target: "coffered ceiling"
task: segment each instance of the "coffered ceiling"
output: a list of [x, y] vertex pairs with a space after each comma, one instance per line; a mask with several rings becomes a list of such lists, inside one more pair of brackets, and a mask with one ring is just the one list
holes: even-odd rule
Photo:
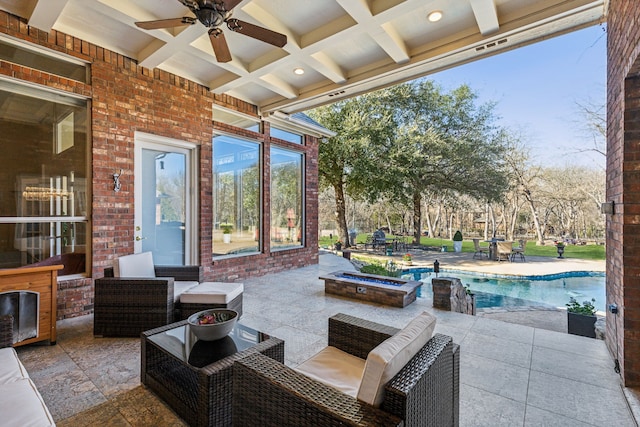
[[[604, 21], [607, 0], [241, 0], [233, 9], [231, 17], [286, 35], [287, 41], [282, 48], [264, 42], [221, 26], [231, 54], [231, 60], [223, 63], [217, 61], [205, 26], [201, 23], [170, 28], [146, 30], [138, 27], [134, 22], [195, 16], [180, 0], [0, 0], [0, 8], [28, 20], [30, 25], [45, 30], [55, 29], [128, 56], [149, 68], [159, 68], [205, 85], [216, 93], [225, 93], [257, 105], [262, 114], [278, 111], [292, 113], [415, 78]], [[438, 22], [429, 22], [428, 14], [439, 10], [443, 16]], [[295, 69], [302, 69], [304, 74], [295, 74]]]

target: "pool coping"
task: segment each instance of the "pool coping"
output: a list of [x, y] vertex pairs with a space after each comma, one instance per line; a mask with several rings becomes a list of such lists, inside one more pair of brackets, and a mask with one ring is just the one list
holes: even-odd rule
[[[606, 277], [606, 273], [599, 271], [571, 271], [556, 273], [537, 275], [526, 275], [497, 273], [491, 273], [468, 270], [444, 268], [446, 269], [440, 269], [439, 275], [452, 273], [455, 274], [472, 274], [484, 277], [493, 278], [516, 278], [520, 280], [554, 280], [571, 277]], [[433, 268], [427, 267], [417, 267], [413, 268], [403, 269], [401, 274], [411, 274], [415, 272], [433, 273]]]

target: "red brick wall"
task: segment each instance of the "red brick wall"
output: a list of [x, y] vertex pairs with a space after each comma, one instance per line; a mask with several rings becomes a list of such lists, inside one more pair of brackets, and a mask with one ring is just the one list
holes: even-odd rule
[[[210, 149], [212, 130], [212, 109], [213, 95], [204, 87], [157, 69], [152, 72], [139, 66], [131, 59], [103, 50], [103, 55], [93, 59], [92, 70], [93, 103], [92, 107], [93, 161], [93, 273], [99, 277], [103, 268], [112, 264], [113, 259], [119, 256], [133, 253], [134, 235], [134, 176], [134, 135], [136, 131], [192, 142], [201, 146], [203, 160]], [[210, 163], [203, 162], [200, 175], [200, 196], [211, 194], [211, 181], [206, 179], [205, 165], [210, 167]], [[121, 169], [123, 173], [120, 178], [122, 185], [121, 191], [113, 192], [113, 175]]]
[[[226, 95], [214, 95], [205, 87], [160, 70], [151, 70], [138, 66], [136, 61], [102, 48], [55, 31], [47, 33], [28, 26], [24, 20], [0, 11], [0, 32], [91, 62], [91, 84], [84, 84], [0, 61], [0, 74], [91, 97], [91, 119], [92, 217], [93, 223], [91, 249], [92, 275], [101, 278], [103, 268], [110, 265], [115, 257], [133, 252], [134, 221], [134, 133], [138, 131], [191, 142], [200, 146], [199, 195], [199, 216], [200, 260], [206, 280], [234, 280], [318, 263], [317, 236], [317, 207], [318, 193], [317, 170], [318, 139], [308, 137], [305, 145], [289, 146], [305, 153], [306, 165], [305, 185], [306, 189], [306, 243], [305, 248], [269, 253], [268, 233], [262, 236], [265, 243], [264, 253], [213, 262], [211, 252], [212, 224], [212, 205], [211, 142], [213, 135], [212, 102], [257, 117], [257, 107]], [[90, 313], [93, 307], [93, 287], [91, 278], [61, 282], [58, 301], [59, 319]], [[269, 230], [269, 190], [269, 148], [272, 143], [288, 147], [285, 141], [272, 142], [268, 136], [268, 123], [264, 127], [264, 134], [257, 134], [217, 123], [214, 128], [253, 138], [264, 144], [264, 210], [262, 230]], [[117, 193], [113, 191], [113, 173], [124, 170], [121, 177], [122, 189]]]
[[607, 215], [607, 304], [616, 303], [619, 308], [619, 315], [607, 315], [606, 343], [613, 356], [619, 359], [625, 386], [640, 386], [640, 238], [640, 177], [640, 77], [638, 73], [640, 62], [640, 27], [637, 22], [640, 17], [640, 2], [629, 0], [611, 0], [609, 5], [608, 24], [607, 149], [607, 200], [616, 202], [615, 215]]

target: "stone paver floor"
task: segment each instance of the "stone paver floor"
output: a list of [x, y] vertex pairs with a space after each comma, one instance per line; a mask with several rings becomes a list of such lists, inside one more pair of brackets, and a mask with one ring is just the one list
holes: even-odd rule
[[[450, 335], [461, 347], [461, 367], [460, 422], [461, 426], [636, 426], [635, 422], [610, 354], [603, 341], [570, 335], [529, 325], [522, 325], [479, 316], [471, 316], [432, 309], [430, 297], [422, 298], [404, 309], [386, 307], [325, 295], [323, 283], [318, 277], [327, 272], [354, 268], [348, 260], [331, 254], [322, 254], [317, 265], [245, 280], [243, 323], [285, 340], [285, 358], [288, 365], [295, 366], [326, 345], [327, 318], [336, 313], [343, 312], [399, 327], [424, 310], [434, 313], [438, 319], [436, 332]], [[91, 315], [58, 322], [58, 344], [54, 346], [33, 345], [18, 348], [18, 352], [43, 396], [59, 426], [129, 425], [178, 426], [185, 425], [165, 404], [139, 383], [140, 355], [139, 339], [93, 338]], [[527, 268], [538, 269], [528, 257], [527, 263], [519, 263], [521, 271]], [[446, 265], [453, 263], [440, 256], [440, 262]], [[460, 256], [461, 264], [472, 263]]]

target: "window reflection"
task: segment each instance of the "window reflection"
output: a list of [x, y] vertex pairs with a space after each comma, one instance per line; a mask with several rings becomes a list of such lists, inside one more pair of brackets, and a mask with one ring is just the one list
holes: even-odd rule
[[6, 268], [33, 265], [69, 264], [72, 268], [61, 271], [59, 275], [85, 273], [85, 260], [88, 223], [87, 166], [88, 112], [87, 101], [2, 81], [0, 85], [0, 144], [3, 154], [0, 158], [1, 175], [0, 184], [0, 267]]
[[260, 232], [259, 228], [260, 220], [260, 144], [228, 136], [215, 136], [213, 143], [213, 202], [214, 206], [213, 243], [213, 256], [257, 253], [260, 249]]
[[302, 179], [302, 154], [274, 147], [271, 150], [271, 226], [270, 233], [272, 249], [284, 249], [294, 247], [302, 246], [302, 226], [303, 222], [302, 209], [302, 192], [303, 188]]

